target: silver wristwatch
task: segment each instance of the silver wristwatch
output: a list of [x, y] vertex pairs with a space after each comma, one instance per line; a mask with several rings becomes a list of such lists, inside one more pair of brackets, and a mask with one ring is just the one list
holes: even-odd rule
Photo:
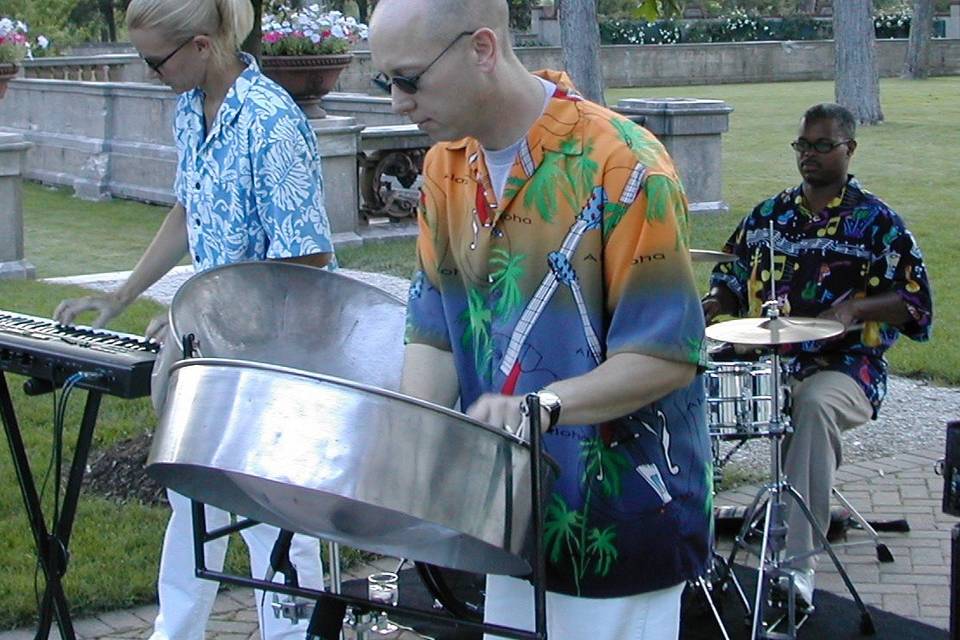
[[562, 406], [561, 401], [558, 395], [548, 390], [543, 389], [536, 393], [541, 407], [547, 409], [549, 414], [549, 423], [547, 429], [551, 428], [557, 424], [559, 420]]

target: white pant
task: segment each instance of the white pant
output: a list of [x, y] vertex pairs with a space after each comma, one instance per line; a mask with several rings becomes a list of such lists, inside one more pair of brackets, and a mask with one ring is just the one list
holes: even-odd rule
[[[679, 635], [681, 597], [685, 582], [661, 590], [618, 598], [583, 598], [551, 592], [546, 593], [547, 632], [550, 640], [676, 640]], [[505, 576], [487, 575], [484, 609], [484, 622], [533, 632], [535, 625], [533, 586], [527, 581]], [[495, 640], [502, 637], [485, 634], [484, 640]]]
[[[165, 534], [158, 579], [159, 611], [150, 640], [203, 640], [204, 632], [218, 589], [218, 582], [195, 577], [191, 500], [168, 489], [167, 494], [173, 512]], [[297, 570], [300, 586], [323, 589], [323, 579], [318, 540], [296, 534], [291, 544], [290, 559]], [[294, 625], [289, 620], [275, 618], [271, 608], [272, 595], [256, 589], [255, 594], [262, 636], [266, 640], [291, 639], [301, 640], [305, 637], [307, 620]], [[241, 531], [249, 550], [252, 576], [262, 579], [268, 570], [270, 554], [279, 532], [276, 527], [261, 524]], [[227, 538], [222, 538], [205, 544], [206, 568], [218, 571], [222, 569], [227, 547]], [[230, 513], [207, 505], [205, 512], [208, 531], [230, 524]], [[278, 574], [274, 579], [279, 582], [283, 578]]]

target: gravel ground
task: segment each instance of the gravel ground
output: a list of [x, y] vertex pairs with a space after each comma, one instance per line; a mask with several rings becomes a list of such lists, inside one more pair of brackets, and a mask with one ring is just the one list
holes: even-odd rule
[[[894, 455], [900, 452], [919, 451], [943, 452], [945, 448], [946, 421], [960, 419], [960, 389], [934, 386], [924, 381], [895, 376], [891, 376], [888, 383], [888, 394], [877, 419], [843, 434], [843, 455], [846, 462], [864, 461]], [[765, 439], [754, 439], [733, 454], [730, 461], [730, 468], [766, 474], [770, 459], [769, 445]], [[146, 295], [168, 305], [181, 284], [192, 275], [192, 267], [177, 267], [147, 291]], [[379, 287], [402, 298], [406, 297], [408, 284], [406, 280], [388, 275], [340, 269], [340, 273]], [[118, 286], [126, 276], [126, 272], [79, 277], [50, 279], [57, 282], [77, 284], [96, 289], [109, 290]], [[721, 447], [725, 451], [730, 448], [725, 444]]]
[[[924, 381], [890, 375], [888, 382], [888, 393], [876, 420], [845, 432], [842, 436], [843, 462], [858, 462], [891, 456], [902, 452], [925, 451], [943, 454], [945, 447], [946, 421], [960, 419], [960, 389], [934, 386]], [[766, 439], [753, 439], [733, 454], [729, 464], [730, 470], [742, 470], [767, 475], [770, 462], [770, 445]], [[721, 449], [728, 452], [730, 445], [723, 444]]]

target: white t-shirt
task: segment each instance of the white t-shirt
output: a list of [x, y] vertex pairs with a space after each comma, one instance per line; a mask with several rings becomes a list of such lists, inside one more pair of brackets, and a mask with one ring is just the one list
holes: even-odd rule
[[[498, 201], [501, 200], [513, 164], [524, 138], [522, 137], [507, 147], [497, 150], [491, 150], [481, 147], [483, 152], [493, 188]], [[537, 77], [541, 83], [545, 93], [541, 115], [545, 110], [556, 89], [556, 85], [542, 78]]]

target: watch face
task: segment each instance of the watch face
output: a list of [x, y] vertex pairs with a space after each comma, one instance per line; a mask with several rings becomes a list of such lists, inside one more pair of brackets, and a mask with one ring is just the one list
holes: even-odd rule
[[540, 391], [537, 394], [539, 400], [542, 407], [547, 409], [549, 412], [550, 427], [554, 426], [558, 421], [561, 409], [561, 402], [559, 396], [549, 391]]

